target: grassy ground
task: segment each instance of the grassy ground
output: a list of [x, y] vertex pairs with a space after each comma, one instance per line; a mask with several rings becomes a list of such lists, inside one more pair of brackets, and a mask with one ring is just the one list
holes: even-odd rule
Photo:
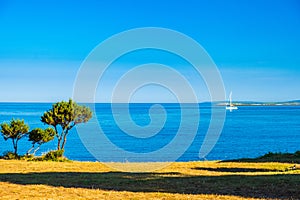
[[[0, 160], [0, 198], [3, 199], [246, 199], [253, 199], [257, 198], [270, 199], [300, 199], [300, 169], [291, 169], [295, 164], [283, 163], [227, 162], [189, 162], [173, 163], [163, 169], [153, 172], [128, 173], [115, 171], [101, 163], [77, 162], [35, 162], [11, 160]], [[136, 165], [131, 163], [125, 163], [121, 165]]]

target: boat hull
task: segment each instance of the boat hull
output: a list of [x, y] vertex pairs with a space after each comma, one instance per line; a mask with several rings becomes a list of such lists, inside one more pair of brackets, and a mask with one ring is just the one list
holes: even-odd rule
[[225, 110], [237, 110], [239, 108], [235, 106], [230, 106], [225, 108], [227, 109]]

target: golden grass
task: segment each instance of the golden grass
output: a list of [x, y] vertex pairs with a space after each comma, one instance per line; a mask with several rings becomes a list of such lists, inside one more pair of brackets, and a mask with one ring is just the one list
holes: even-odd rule
[[[294, 164], [284, 163], [250, 163], [228, 162], [181, 162], [171, 163], [165, 168], [152, 172], [127, 173], [118, 171], [109, 167], [105, 164], [97, 162], [34, 162], [11, 160], [0, 160], [0, 199], [254, 199], [258, 198], [263, 199], [274, 199], [278, 198], [293, 199], [298, 199], [300, 196], [300, 170], [287, 170]], [[141, 167], [141, 163], [109, 163], [116, 168], [131, 169], [135, 166]], [[157, 163], [147, 163], [147, 165], [157, 165]]]

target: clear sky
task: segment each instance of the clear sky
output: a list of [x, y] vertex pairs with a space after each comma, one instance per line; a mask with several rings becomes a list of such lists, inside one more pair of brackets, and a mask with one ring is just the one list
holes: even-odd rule
[[[183, 33], [191, 37], [203, 46], [214, 61], [221, 72], [227, 94], [232, 91], [235, 100], [278, 101], [300, 99], [300, 2], [296, 0], [244, 0], [240, 1], [192, 0], [180, 1], [156, 0], [134, 1], [124, 0], [116, 1], [110, 0], [96, 1], [57, 1], [53, 0], [35, 1], [0, 0], [0, 101], [4, 102], [15, 101], [37, 101], [50, 102], [64, 100], [72, 96], [74, 82], [81, 63], [93, 48], [101, 42], [111, 36], [125, 30], [142, 27], [162, 27], [172, 29]], [[150, 88], [146, 88], [144, 93], [136, 94], [137, 101], [167, 101], [172, 99], [169, 94], [165, 97], [166, 90]], [[97, 101], [107, 101], [104, 93], [97, 92]], [[207, 96], [197, 93], [199, 101], [207, 101]], [[122, 64], [122, 58], [118, 63], [120, 67], [128, 65], [128, 60]], [[156, 95], [148, 95], [150, 90]], [[149, 57], [155, 57], [155, 52]], [[146, 58], [145, 62], [152, 61]], [[192, 83], [197, 84], [197, 80]]]

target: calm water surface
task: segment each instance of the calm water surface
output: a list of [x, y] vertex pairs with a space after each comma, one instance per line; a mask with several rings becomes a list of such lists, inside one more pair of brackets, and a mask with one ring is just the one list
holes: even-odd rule
[[[207, 155], [206, 159], [211, 160], [217, 160], [232, 159], [246, 157], [256, 157], [269, 152], [294, 152], [300, 149], [300, 106], [244, 106], [235, 111], [226, 113], [226, 119], [223, 130], [219, 139], [213, 150]], [[147, 138], [135, 138], [126, 134], [116, 125], [110, 108], [110, 104], [96, 104], [96, 115], [102, 129], [111, 142], [117, 146], [127, 151], [139, 153], [148, 153], [162, 148], [172, 141], [176, 135], [180, 123], [181, 111], [179, 104], [161, 104], [165, 109], [167, 118], [164, 126], [157, 135]], [[40, 117], [46, 110], [50, 109], [52, 104], [46, 103], [0, 103], [0, 122], [11, 120], [13, 118], [18, 119], [23, 119], [29, 124], [31, 128], [42, 127], [46, 127], [40, 121]], [[200, 104], [200, 120], [198, 132], [193, 142], [188, 149], [177, 161], [190, 161], [199, 160], [199, 151], [208, 128], [211, 119], [211, 108], [210, 104]], [[96, 160], [83, 145], [75, 128], [69, 134], [66, 146], [65, 155], [70, 159], [84, 161], [94, 161]], [[152, 104], [130, 104], [130, 114], [135, 123], [141, 126], [147, 126], [151, 121], [149, 114], [149, 109]], [[4, 152], [8, 150], [12, 150], [12, 145], [10, 140], [6, 141], [0, 136], [0, 153]], [[23, 138], [19, 144], [19, 153], [23, 155], [31, 146], [27, 138]], [[56, 140], [42, 146], [38, 153], [40, 154], [56, 148]], [[117, 110], [117, 115], [122, 119], [125, 112], [124, 105], [120, 104]], [[191, 119], [193, 119], [195, 108], [191, 105], [184, 109], [189, 109]], [[128, 159], [120, 157], [118, 160], [110, 160], [110, 158], [102, 158], [106, 161], [123, 161]], [[87, 127], [86, 134], [93, 130], [88, 129], [89, 125], [81, 125], [81, 127]], [[154, 114], [158, 119], [163, 116], [160, 112]], [[128, 119], [124, 118], [124, 125]], [[216, 109], [224, 109], [222, 106]]]

